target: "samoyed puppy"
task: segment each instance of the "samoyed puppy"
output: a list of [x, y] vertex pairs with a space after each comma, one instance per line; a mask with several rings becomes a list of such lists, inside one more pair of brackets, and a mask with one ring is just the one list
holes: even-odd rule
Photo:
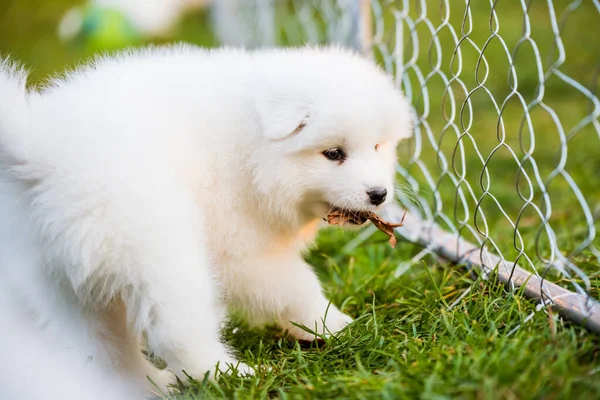
[[[45, 349], [38, 362], [50, 369], [60, 357], [55, 380], [69, 388], [70, 380], [83, 374], [90, 388], [122, 387], [123, 399], [130, 389], [143, 396], [153, 382], [165, 386], [174, 375], [199, 377], [233, 369], [252, 374], [252, 368], [237, 362], [219, 332], [228, 307], [242, 314], [253, 326], [275, 323], [298, 339], [311, 340], [315, 335], [295, 325], [303, 325], [318, 333], [335, 334], [353, 320], [328, 301], [311, 266], [303, 261], [302, 253], [311, 243], [330, 209], [378, 211], [393, 201], [397, 142], [410, 136], [410, 107], [388, 76], [368, 60], [345, 50], [332, 48], [248, 51], [229, 49], [207, 51], [187, 45], [135, 51], [103, 58], [51, 82], [39, 92], [25, 89], [26, 74], [5, 61], [0, 69], [0, 280], [3, 284], [2, 309], [12, 323], [3, 323], [0, 353], [12, 356], [0, 358], [1, 377], [10, 379], [20, 358], [33, 361], [23, 337], [31, 337], [36, 346]], [[150, 350], [166, 362], [168, 371], [155, 368], [142, 354], [142, 334]], [[27, 398], [27, 385], [20, 398]]]

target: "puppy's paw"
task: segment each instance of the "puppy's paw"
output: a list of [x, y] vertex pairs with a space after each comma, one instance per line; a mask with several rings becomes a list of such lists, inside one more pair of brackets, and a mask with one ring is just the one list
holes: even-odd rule
[[240, 377], [249, 377], [254, 376], [255, 372], [253, 368], [246, 364], [242, 362], [228, 362], [224, 364], [219, 364], [219, 368], [218, 368], [221, 373], [228, 374], [232, 374], [236, 373]]
[[176, 374], [182, 382], [186, 382], [189, 377], [198, 380], [203, 380], [206, 376], [210, 380], [215, 380], [221, 375], [236, 375], [240, 377], [254, 376], [255, 372], [253, 368], [246, 364], [238, 361], [233, 358], [228, 356], [225, 356], [205, 367], [197, 367], [194, 371], [184, 370], [183, 369], [181, 374]]
[[310, 330], [315, 332], [320, 335], [329, 336], [336, 334], [346, 327], [346, 326], [354, 320], [351, 317], [343, 313], [333, 306], [330, 306], [326, 315], [316, 315], [312, 317], [305, 317], [296, 319], [292, 318], [288, 321], [283, 321], [280, 326], [289, 333], [288, 334], [299, 340], [312, 341], [319, 337], [291, 323], [294, 322], [297, 324], [306, 326]]
[[171, 372], [167, 370], [156, 370], [150, 374], [146, 375], [146, 379], [149, 381], [151, 394], [161, 396], [168, 394], [172, 387], [177, 387], [177, 379], [175, 375]]

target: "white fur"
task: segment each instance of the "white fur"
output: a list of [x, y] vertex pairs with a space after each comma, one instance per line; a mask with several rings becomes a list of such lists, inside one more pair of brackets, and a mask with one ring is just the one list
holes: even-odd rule
[[[183, 369], [194, 378], [236, 361], [218, 335], [226, 306], [240, 311], [255, 325], [275, 322], [298, 338], [311, 339], [315, 337], [291, 324], [291, 320], [321, 332], [337, 332], [352, 320], [331, 304], [323, 322], [329, 304], [311, 267], [303, 261], [302, 252], [309, 246], [331, 205], [354, 210], [376, 210], [392, 202], [396, 142], [410, 135], [408, 104], [383, 72], [362, 58], [342, 50], [314, 48], [252, 52], [227, 49], [207, 51], [185, 46], [138, 51], [100, 60], [53, 82], [40, 93], [24, 91], [24, 76], [6, 63], [0, 68], [0, 275], [8, 293], [0, 301], [1, 309], [23, 323], [9, 325], [0, 338], [0, 346], [10, 346], [10, 359], [0, 358], [1, 377], [17, 374], [11, 366], [26, 350], [15, 339], [24, 331], [47, 349], [49, 361], [68, 349], [69, 357], [56, 372], [64, 377], [86, 365], [90, 388], [106, 386], [104, 382], [147, 388], [146, 374], [163, 386], [170, 377], [147, 362], [140, 352], [140, 334], [145, 333], [151, 350], [166, 361], [170, 370], [179, 375]], [[373, 187], [386, 187], [390, 196], [380, 207], [371, 206], [366, 191]], [[321, 152], [338, 145], [345, 149], [349, 157], [343, 163], [327, 160]], [[0, 383], [0, 398], [7, 398]]]

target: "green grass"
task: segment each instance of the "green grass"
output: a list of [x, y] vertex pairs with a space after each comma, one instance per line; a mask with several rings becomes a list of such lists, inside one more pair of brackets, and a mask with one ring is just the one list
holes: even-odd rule
[[[336, 398], [358, 399], [379, 398], [420, 398], [427, 399], [460, 398], [494, 399], [498, 398], [597, 398], [600, 392], [599, 338], [579, 327], [563, 323], [555, 313], [536, 313], [530, 322], [524, 323], [524, 318], [535, 310], [535, 306], [517, 293], [509, 293], [499, 283], [471, 277], [463, 268], [440, 265], [430, 260], [410, 266], [398, 279], [390, 279], [399, 265], [418, 250], [408, 243], [400, 244], [396, 252], [390, 249], [379, 234], [351, 255], [335, 255], [347, 236], [334, 231], [322, 236], [318, 250], [310, 254], [309, 259], [317, 268], [333, 301], [357, 320], [338, 337], [326, 339], [324, 344], [304, 345], [284, 338], [274, 329], [258, 332], [246, 329], [236, 320], [226, 331], [226, 336], [233, 343], [245, 362], [272, 369], [251, 378], [222, 377], [217, 383], [195, 382], [189, 398]], [[453, 307], [448, 307], [470, 286], [471, 291]]]
[[[216, 382], [195, 381], [183, 398], [370, 398], [577, 399], [600, 398], [600, 337], [580, 327], [561, 320], [553, 310], [536, 312], [534, 303], [492, 280], [485, 281], [469, 273], [462, 265], [443, 264], [428, 257], [413, 265], [405, 262], [421, 250], [413, 244], [400, 242], [396, 251], [389, 248], [384, 235], [378, 233], [349, 254], [341, 250], [355, 235], [332, 228], [323, 232], [307, 258], [317, 270], [332, 301], [357, 320], [344, 332], [319, 344], [300, 344], [282, 337], [276, 329], [250, 330], [235, 318], [224, 333], [245, 363], [267, 367], [250, 379], [224, 375]], [[32, 69], [31, 84], [39, 83], [49, 75], [81, 62], [91, 55], [82, 48], [62, 46], [55, 37], [57, 19], [75, 2], [71, 0], [9, 0], [0, 2], [0, 54], [12, 53]], [[584, 2], [566, 23], [563, 35], [568, 58], [562, 70], [600, 94], [593, 75], [600, 70], [600, 36], [598, 30], [599, 17], [591, 2]], [[600, 194], [600, 160], [597, 134], [588, 127], [570, 141], [567, 168], [593, 207], [597, 207]], [[564, 180], [559, 178], [549, 187], [554, 209], [552, 223], [562, 248], [572, 251], [583, 237], [581, 213]], [[505, 150], [495, 154], [488, 168], [493, 179], [490, 190], [499, 200], [513, 221], [523, 205], [516, 192], [516, 164]], [[591, 104], [557, 81], [547, 86], [545, 100], [555, 109], [567, 131], [588, 114]], [[484, 93], [473, 95], [475, 122], [469, 132], [486, 158], [498, 144], [497, 117]], [[532, 116], [535, 127], [537, 146], [534, 155], [545, 178], [556, 165], [559, 138], [549, 114], [534, 109]], [[445, 120], [442, 113], [443, 84], [434, 76], [427, 82], [432, 110], [427, 119], [444, 155], [451, 161], [456, 139], [453, 134], [441, 135]], [[501, 101], [508, 92], [507, 61], [497, 40], [491, 42], [485, 54], [491, 64], [487, 85]], [[531, 1], [533, 35], [543, 55], [543, 66], [549, 67], [552, 39], [545, 1]], [[483, 202], [491, 233], [507, 257], [515, 257], [511, 226], [494, 205]], [[205, 14], [185, 18], [175, 37], [207, 46], [216, 45]], [[500, 32], [511, 50], [521, 35], [522, 15], [517, 5], [499, 2]], [[538, 82], [530, 48], [524, 48], [516, 63], [520, 90], [528, 101], [532, 99]], [[444, 210], [452, 215], [455, 187], [438, 172], [436, 154], [426, 146], [421, 157], [438, 181]], [[489, 3], [472, 0], [473, 30], [471, 38], [481, 47], [489, 36]], [[519, 138], [522, 110], [511, 101], [504, 114], [506, 141], [520, 157]], [[587, 272], [592, 284], [590, 295], [600, 300], [600, 263], [588, 252], [583, 252], [574, 261]], [[479, 175], [482, 167], [471, 145], [466, 144], [467, 181], [480, 196]], [[528, 209], [520, 226], [528, 252], [532, 252], [539, 218]], [[463, 79], [470, 88], [475, 87], [476, 52], [465, 49]], [[423, 23], [416, 27], [422, 41], [417, 66], [429, 72], [428, 48], [430, 39]], [[411, 171], [422, 186], [419, 194], [433, 204], [432, 192], [413, 165]], [[459, 27], [465, 2], [452, 1], [452, 24]], [[414, 87], [413, 103], [419, 115], [423, 115], [422, 88]], [[440, 33], [445, 61], [452, 54], [447, 30]], [[406, 162], [413, 148], [410, 142], [399, 150], [401, 161]], [[430, 15], [435, 23], [440, 3], [430, 1]], [[554, 0], [559, 15], [571, 1]], [[447, 62], [441, 67], [447, 72], [452, 66]], [[414, 69], [407, 72], [414, 81]]]

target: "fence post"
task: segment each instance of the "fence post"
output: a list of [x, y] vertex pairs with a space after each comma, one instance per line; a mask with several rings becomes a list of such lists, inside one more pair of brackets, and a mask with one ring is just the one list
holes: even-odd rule
[[373, 58], [372, 45], [373, 29], [371, 11], [370, 0], [358, 0], [354, 9], [354, 20], [356, 28], [355, 35], [355, 45], [358, 51], [364, 56], [368, 58]]

